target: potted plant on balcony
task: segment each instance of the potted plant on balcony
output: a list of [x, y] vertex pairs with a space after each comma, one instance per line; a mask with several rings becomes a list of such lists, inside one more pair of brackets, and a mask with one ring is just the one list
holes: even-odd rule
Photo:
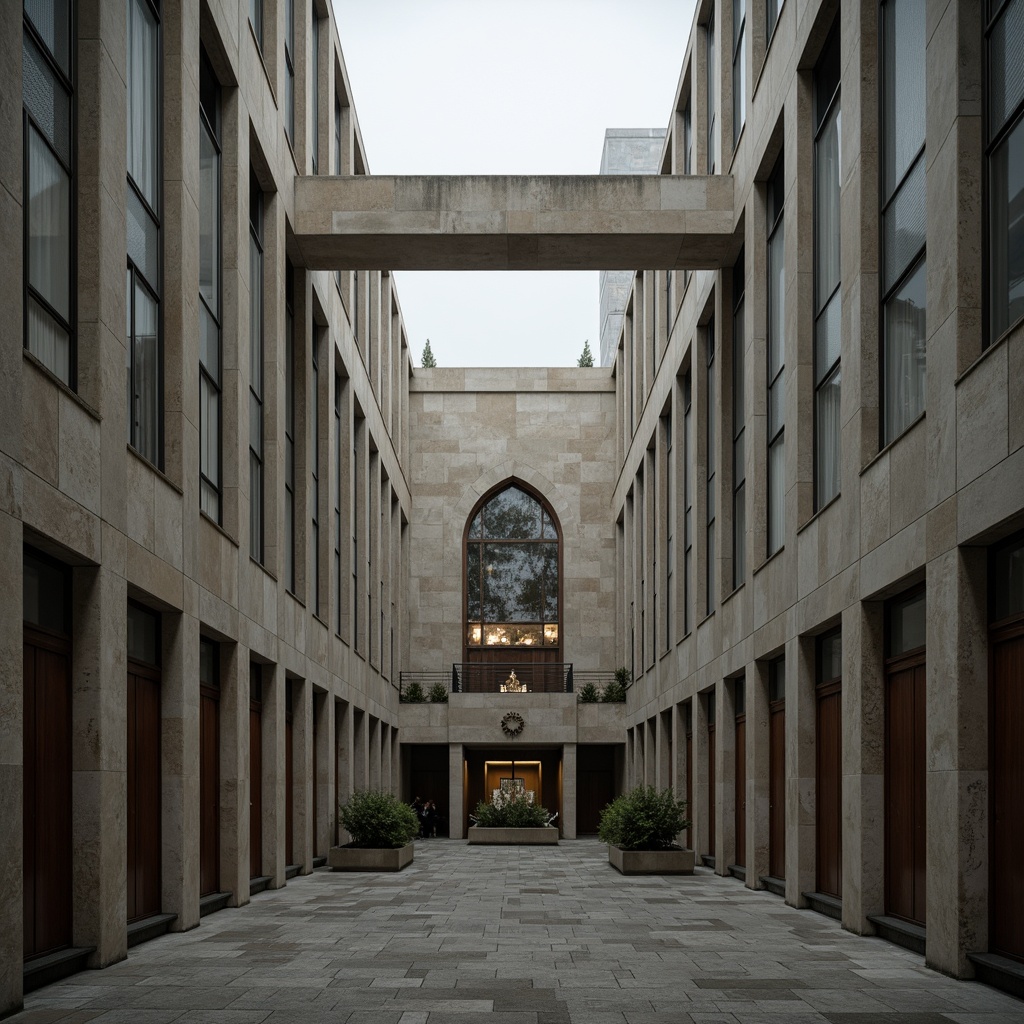
[[504, 845], [558, 845], [558, 828], [549, 823], [554, 820], [545, 808], [533, 802], [524, 790], [495, 790], [491, 802], [479, 802], [473, 816], [475, 822], [468, 830], [469, 844]]
[[599, 840], [608, 844], [609, 861], [621, 874], [694, 874], [694, 852], [676, 845], [677, 836], [689, 825], [685, 802], [676, 800], [669, 788], [659, 793], [654, 787], [639, 787], [617, 798], [600, 813]]
[[327, 865], [334, 871], [399, 871], [413, 861], [413, 838], [419, 833], [420, 823], [411, 807], [401, 802], [392, 794], [379, 791], [356, 792], [350, 800], [339, 808], [339, 821], [353, 839], [348, 845], [330, 848]]

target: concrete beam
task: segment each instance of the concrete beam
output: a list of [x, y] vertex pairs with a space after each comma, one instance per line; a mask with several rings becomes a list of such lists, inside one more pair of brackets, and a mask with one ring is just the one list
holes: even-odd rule
[[699, 269], [731, 266], [743, 240], [736, 235], [731, 176], [604, 175], [600, 176], [304, 176], [295, 179], [295, 235], [305, 265], [312, 269], [508, 270]]

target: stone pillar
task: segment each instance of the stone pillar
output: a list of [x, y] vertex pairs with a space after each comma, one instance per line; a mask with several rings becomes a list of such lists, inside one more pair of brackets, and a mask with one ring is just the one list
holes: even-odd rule
[[717, 684], [716, 739], [716, 811], [718, 815], [716, 830], [716, 874], [729, 875], [729, 865], [735, 864], [735, 754], [736, 750], [734, 684], [723, 680]]
[[382, 736], [383, 724], [377, 717], [369, 716], [369, 789], [379, 791], [382, 787]]
[[577, 745], [573, 743], [565, 743], [562, 749], [562, 795], [560, 815], [561, 836], [566, 839], [575, 839], [577, 835]]
[[249, 902], [250, 856], [249, 827], [250, 816], [249, 755], [249, 711], [250, 689], [248, 649], [226, 642], [219, 645], [221, 656], [220, 739], [220, 877], [222, 890], [231, 893], [229, 905], [240, 906]]
[[301, 873], [308, 874], [312, 869], [312, 807], [313, 787], [312, 783], [313, 761], [313, 718], [312, 683], [308, 680], [293, 681], [293, 699], [292, 706], [293, 728], [292, 753], [294, 834], [293, 839], [294, 862], [300, 866]]
[[454, 743], [449, 745], [449, 783], [450, 787], [449, 800], [450, 809], [449, 818], [450, 838], [457, 839], [465, 838], [464, 823], [464, 803], [465, 799], [464, 774], [464, 754], [462, 744]]
[[161, 689], [162, 831], [162, 881], [161, 910], [178, 915], [170, 927], [176, 931], [189, 929], [197, 925], [200, 917], [199, 871], [200, 800], [198, 771], [200, 755], [199, 621], [192, 615], [168, 612], [161, 615], [162, 641]]
[[110, 556], [105, 566], [73, 569], [73, 653], [72, 657], [73, 743], [72, 799], [73, 831], [73, 944], [96, 947], [88, 966], [102, 968], [127, 956], [126, 906], [127, 748], [125, 687], [126, 683], [127, 591], [125, 580], [113, 567], [123, 567], [124, 545], [114, 543], [113, 529], [106, 529], [104, 551]]
[[354, 717], [352, 706], [348, 702], [337, 700], [335, 704], [335, 745], [334, 752], [337, 763], [337, 787], [333, 804], [336, 827], [331, 839], [331, 845], [343, 845], [349, 841], [350, 836], [341, 826], [337, 808], [349, 801], [353, 791], [353, 753], [354, 749], [353, 726]]
[[[286, 884], [286, 831], [287, 825], [286, 802], [286, 702], [288, 682], [283, 668], [275, 664], [261, 665], [262, 693], [261, 727], [262, 791], [261, 810], [262, 874], [271, 877], [269, 888], [279, 888]], [[249, 756], [247, 750], [244, 755], [247, 765]]]
[[786, 902], [793, 907], [804, 907], [808, 904], [803, 894], [816, 888], [816, 843], [815, 820], [816, 770], [815, 747], [816, 714], [815, 695], [815, 639], [795, 637], [787, 641], [785, 653], [786, 817]]
[[313, 767], [317, 780], [317, 802], [316, 811], [317, 833], [313, 838], [313, 853], [324, 855], [332, 842], [335, 832], [336, 810], [333, 747], [335, 734], [334, 713], [334, 701], [330, 694], [321, 690], [313, 690], [313, 727], [316, 740], [314, 748], [316, 755]]
[[391, 762], [392, 732], [390, 725], [382, 721], [380, 725], [381, 733], [381, 749], [380, 753], [381, 773], [380, 788], [386, 792], [392, 792]]
[[[670, 776], [669, 783], [677, 800], [685, 800], [686, 788], [686, 735], [683, 704], [675, 704], [671, 710], [671, 721], [670, 728], [673, 739], [672, 746], [672, 762], [670, 766]], [[692, 809], [687, 807], [687, 816], [692, 818]]]
[[392, 774], [392, 791], [396, 796], [401, 797], [402, 789], [402, 773], [401, 754], [398, 728], [393, 726], [392, 733], [391, 766]]
[[842, 623], [842, 670], [843, 792], [842, 845], [843, 926], [859, 934], [873, 934], [874, 929], [867, 916], [883, 913], [884, 907], [884, 755], [885, 731], [884, 635], [884, 606], [880, 601], [854, 604], [844, 611]]
[[367, 790], [369, 784], [368, 741], [367, 734], [368, 728], [367, 715], [363, 710], [353, 706], [351, 711], [352, 719], [352, 772], [351, 776], [353, 791]]
[[708, 800], [709, 758], [707, 696], [698, 693], [693, 700], [692, 738], [693, 742], [693, 770], [692, 791], [693, 807], [690, 816], [693, 822], [693, 841], [698, 860], [702, 854], [715, 854], [709, 847], [711, 816], [714, 812], [714, 804]]
[[769, 780], [770, 768], [768, 674], [768, 662], [761, 661], [748, 664], [746, 671], [746, 800], [747, 804], [746, 825], [746, 885], [751, 888], [761, 888], [760, 879], [769, 873], [769, 817], [770, 801]]
[[953, 547], [930, 561], [927, 568], [926, 703], [927, 791], [926, 795], [927, 835], [927, 932], [926, 963], [937, 970], [959, 977], [974, 976], [967, 953], [987, 950], [989, 857], [988, 758], [988, 652], [986, 592], [986, 549]]

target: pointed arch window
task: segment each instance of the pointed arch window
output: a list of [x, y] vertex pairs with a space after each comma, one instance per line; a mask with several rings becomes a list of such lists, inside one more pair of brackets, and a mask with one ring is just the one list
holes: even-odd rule
[[489, 495], [472, 514], [466, 536], [466, 645], [468, 651], [520, 648], [555, 648], [559, 645], [560, 567], [558, 523], [550, 509], [535, 496], [514, 484]]

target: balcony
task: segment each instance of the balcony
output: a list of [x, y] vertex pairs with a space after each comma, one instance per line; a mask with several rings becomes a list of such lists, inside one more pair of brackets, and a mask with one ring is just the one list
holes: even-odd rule
[[575, 688], [592, 681], [600, 690], [615, 677], [611, 671], [574, 671], [573, 663], [471, 663], [453, 663], [451, 672], [400, 672], [400, 695], [403, 702], [408, 688], [417, 682], [424, 695], [439, 684], [449, 693], [492, 693], [496, 694], [531, 693], [573, 693]]

